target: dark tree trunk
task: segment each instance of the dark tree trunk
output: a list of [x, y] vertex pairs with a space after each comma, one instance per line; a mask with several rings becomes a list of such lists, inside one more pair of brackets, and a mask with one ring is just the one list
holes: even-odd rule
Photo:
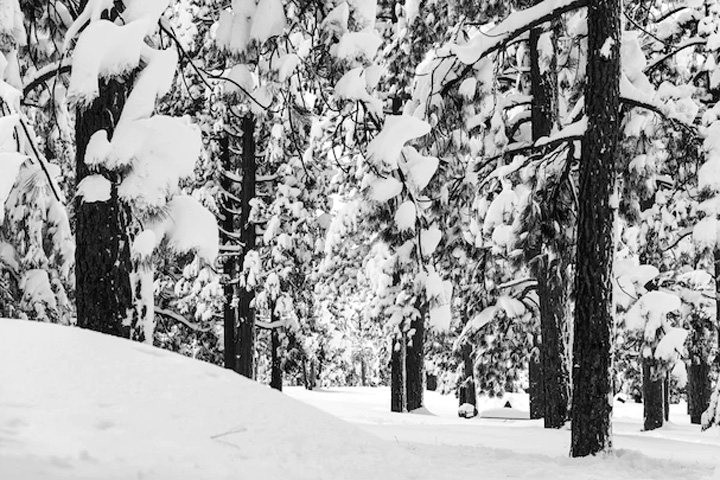
[[[537, 244], [532, 260], [533, 272], [538, 282], [537, 292], [540, 302], [540, 323], [539, 364], [534, 366], [532, 356], [530, 366], [531, 418], [544, 418], [544, 427], [549, 428], [560, 428], [564, 425], [568, 415], [569, 377], [563, 332], [566, 327], [567, 303], [568, 299], [566, 287], [561, 279], [565, 264], [562, 260], [563, 251], [557, 255], [561, 260], [551, 266], [543, 252], [553, 248], [542, 235], [538, 235], [544, 245]], [[539, 41], [544, 29], [540, 27], [531, 30], [530, 35], [531, 88], [532, 102], [531, 117], [533, 140], [550, 135], [557, 119], [558, 99], [556, 60], [554, 54], [548, 61], [544, 69], [541, 63]], [[533, 388], [533, 373], [539, 373], [540, 379], [536, 381], [538, 388]], [[551, 32], [555, 44], [555, 32]], [[533, 396], [533, 392], [537, 401], [532, 402]], [[550, 224], [550, 229], [554, 231], [554, 226]]]
[[407, 411], [406, 388], [406, 374], [405, 370], [406, 364], [405, 358], [406, 348], [405, 343], [407, 343], [403, 334], [399, 339], [392, 339], [391, 344], [391, 412], [403, 412]]
[[563, 427], [568, 418], [569, 390], [569, 376], [564, 335], [568, 310], [567, 306], [568, 298], [566, 286], [559, 280], [560, 276], [547, 273], [549, 269], [545, 268], [546, 274], [538, 276], [538, 294], [540, 302], [541, 339], [540, 352], [544, 406], [544, 428], [559, 428]]
[[701, 359], [696, 357], [691, 359], [688, 374], [688, 383], [687, 387], [688, 399], [688, 411], [692, 424], [701, 424], [701, 418], [704, 411], [709, 407], [712, 390], [710, 375], [711, 370], [709, 364]]
[[530, 419], [536, 419], [543, 418], [545, 409], [542, 366], [539, 353], [536, 345], [529, 356], [528, 367], [529, 387]]
[[[254, 136], [256, 124], [255, 118], [249, 113], [242, 119], [242, 184], [240, 213], [240, 239], [244, 247], [243, 253], [238, 263], [241, 269], [247, 251], [254, 249], [256, 245], [256, 236], [255, 225], [249, 219], [251, 208], [251, 200], [256, 196], [256, 145]], [[255, 293], [242, 287], [238, 293], [238, 310], [239, 321], [237, 331], [237, 338], [238, 372], [249, 378], [254, 378], [255, 312], [251, 305]]]
[[[226, 283], [223, 287], [224, 299], [223, 319], [224, 327], [224, 367], [228, 369], [237, 370], [238, 366], [236, 346], [237, 342], [237, 331], [238, 315], [237, 300], [238, 290], [234, 281], [238, 275], [238, 257], [231, 255], [224, 260], [223, 271]], [[234, 232], [236, 228], [236, 217], [234, 212], [239, 208], [231, 194], [224, 196], [221, 206], [222, 216], [222, 229], [226, 232]], [[228, 136], [224, 135], [219, 142], [222, 168], [229, 173], [235, 173], [237, 169], [232, 160]], [[233, 189], [233, 182], [229, 175], [223, 175], [221, 181], [221, 187], [225, 192], [232, 193]], [[223, 245], [234, 245], [233, 237], [223, 232]]]
[[271, 388], [282, 391], [283, 381], [281, 358], [281, 353], [280, 351], [281, 345], [278, 327], [271, 330], [271, 382], [270, 384]]
[[654, 375], [655, 363], [650, 359], [643, 358], [642, 364], [643, 374], [643, 384], [642, 388], [643, 398], [643, 406], [644, 430], [648, 431], [662, 427], [664, 416], [664, 384], [662, 376], [658, 377]]
[[462, 347], [463, 367], [463, 379], [461, 382], [459, 389], [459, 405], [468, 404], [473, 405], [473, 416], [477, 416], [477, 397], [474, 379], [474, 366], [472, 356], [472, 348], [470, 344], [465, 343]]
[[669, 421], [670, 394], [670, 376], [669, 372], [665, 374], [663, 381], [663, 406], [664, 420]]
[[132, 269], [128, 231], [130, 215], [130, 207], [118, 198], [117, 188], [121, 176], [116, 172], [103, 171], [91, 172], [84, 160], [88, 143], [92, 134], [101, 129], [106, 129], [110, 140], [115, 128], [115, 121], [119, 118], [129, 90], [129, 81], [114, 80], [100, 82], [100, 94], [87, 109], [79, 109], [76, 113], [76, 156], [77, 182], [94, 173], [100, 173], [112, 183], [111, 198], [104, 202], [85, 203], [80, 199], [76, 200], [76, 244], [75, 259], [77, 323], [80, 327], [127, 338], [130, 334], [130, 321], [132, 316], [133, 298], [130, 277]]
[[424, 325], [427, 308], [427, 304], [424, 302], [416, 307], [419, 312], [419, 316], [411, 322], [410, 329], [415, 332], [408, 343], [406, 355], [406, 383], [407, 393], [406, 398], [407, 406], [406, 404], [407, 412], [423, 407], [424, 389], [424, 343], [425, 329]]
[[614, 249], [614, 225], [615, 213], [610, 201], [615, 189], [615, 162], [619, 141], [620, 16], [621, 4], [619, 0], [590, 0], [587, 13], [588, 37], [587, 83], [585, 93], [585, 105], [588, 124], [583, 142], [579, 174], [579, 193], [576, 276], [575, 285], [576, 299], [573, 354], [573, 388], [571, 456], [576, 457], [592, 455], [612, 449], [611, 421], [612, 409], [611, 334], [613, 326], [611, 277]]

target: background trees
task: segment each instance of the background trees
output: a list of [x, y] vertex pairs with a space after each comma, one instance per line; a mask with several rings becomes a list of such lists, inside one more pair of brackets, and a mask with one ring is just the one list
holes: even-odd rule
[[43, 5], [5, 0], [12, 15], [3, 18], [0, 140], [3, 174], [0, 196], [4, 203], [0, 236], [0, 305], [3, 315], [69, 323], [156, 343], [274, 384], [392, 384], [391, 409], [402, 412], [421, 407], [425, 382], [458, 393], [464, 414], [474, 413], [475, 396], [529, 388], [534, 413], [553, 429], [565, 425], [572, 396], [573, 456], [592, 454], [610, 448], [610, 396], [620, 393], [645, 397], [646, 430], [661, 425], [666, 401], [685, 390], [694, 422], [707, 410], [705, 425], [717, 422], [710, 390], [718, 344], [716, 303], [717, 212], [716, 12], [704, 5], [632, 11], [621, 33], [618, 3], [575, 0], [482, 6], [464, 2], [300, 2], [275, 0], [75, 2], [68, 0]]

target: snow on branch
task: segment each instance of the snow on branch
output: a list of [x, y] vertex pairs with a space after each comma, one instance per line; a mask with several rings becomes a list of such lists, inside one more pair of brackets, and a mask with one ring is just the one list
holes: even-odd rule
[[455, 84], [466, 78], [479, 61], [504, 47], [511, 41], [522, 35], [530, 30], [563, 14], [586, 6], [587, 0], [547, 0], [539, 4], [527, 9], [513, 13], [498, 25], [487, 32], [479, 32], [465, 45], [451, 45], [450, 49], [460, 62], [466, 65], [461, 74], [456, 78], [445, 84], [443, 90], [444, 94]]

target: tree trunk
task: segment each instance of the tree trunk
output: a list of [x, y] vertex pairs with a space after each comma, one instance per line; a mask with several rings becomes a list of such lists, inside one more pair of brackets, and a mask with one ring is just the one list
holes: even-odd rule
[[[240, 239], [243, 245], [243, 253], [239, 260], [239, 265], [242, 269], [246, 253], [256, 247], [256, 236], [255, 225], [250, 222], [251, 200], [256, 196], [256, 145], [254, 136], [256, 124], [254, 116], [248, 112], [242, 120], [242, 184], [240, 213]], [[238, 313], [239, 321], [237, 331], [237, 337], [238, 373], [249, 378], [254, 378], [255, 311], [250, 305], [254, 297], [254, 292], [242, 287], [238, 293]]]
[[[225, 283], [223, 287], [224, 299], [223, 319], [224, 327], [224, 368], [237, 371], [238, 366], [236, 346], [237, 340], [238, 306], [237, 308], [238, 291], [234, 281], [237, 277], [239, 268], [238, 257], [233, 255], [226, 257], [223, 266], [223, 273], [225, 277]], [[222, 218], [222, 229], [226, 232], [234, 232], [236, 228], [234, 211], [239, 208], [231, 195], [225, 195], [221, 204]], [[228, 136], [224, 135], [219, 142], [222, 167], [225, 171], [233, 173], [237, 170], [232, 159]], [[221, 188], [230, 194], [233, 190], [233, 180], [227, 175], [222, 175], [221, 180]], [[233, 238], [222, 232], [223, 244], [228, 245], [233, 245]]]
[[[539, 365], [533, 365], [531, 356], [530, 372], [531, 384], [531, 418], [544, 417], [544, 428], [560, 428], [564, 425], [568, 415], [569, 377], [563, 333], [566, 323], [567, 303], [568, 299], [567, 290], [561, 279], [565, 264], [562, 260], [563, 252], [558, 253], [559, 261], [551, 266], [543, 253], [554, 247], [538, 234], [541, 243], [532, 257], [533, 272], [538, 282], [537, 292], [540, 302], [540, 322]], [[556, 57], [553, 53], [544, 65], [538, 44], [544, 28], [540, 27], [531, 30], [530, 35], [531, 92], [532, 98], [531, 118], [533, 141], [551, 134], [557, 118], [558, 104]], [[535, 392], [536, 402], [532, 401], [534, 390], [532, 386], [534, 371], [541, 376], [537, 382], [540, 392]], [[556, 32], [551, 31], [553, 47], [555, 45]]]
[[710, 403], [710, 397], [712, 393], [712, 388], [710, 376], [710, 366], [707, 362], [696, 357], [691, 360], [688, 373], [688, 383], [687, 387], [688, 397], [688, 411], [690, 418], [692, 424], [701, 424], [701, 418], [703, 413], [708, 407]]
[[406, 344], [405, 336], [401, 334], [400, 338], [393, 338], [391, 342], [391, 412], [407, 412], [406, 387], [406, 376], [405, 369], [406, 365], [405, 356]]
[[473, 406], [473, 417], [477, 415], [477, 397], [474, 379], [474, 367], [472, 359], [472, 348], [470, 344], [466, 343], [462, 345], [463, 367], [463, 374], [464, 378], [461, 382], [459, 389], [459, 406], [465, 404], [469, 404]]
[[529, 387], [530, 419], [536, 419], [543, 418], [545, 409], [543, 381], [543, 371], [538, 347], [534, 346], [529, 356], [528, 367]]
[[642, 388], [643, 398], [643, 406], [644, 430], [647, 431], [662, 427], [664, 416], [664, 383], [662, 377], [654, 378], [654, 372], [655, 364], [651, 359], [643, 358], [642, 362], [643, 376], [643, 384]]
[[614, 228], [615, 210], [610, 201], [615, 192], [615, 163], [619, 141], [620, 16], [621, 5], [619, 0], [590, 0], [587, 13], [588, 41], [587, 80], [585, 94], [585, 106], [588, 124], [583, 142], [579, 176], [579, 198], [576, 275], [575, 284], [576, 299], [573, 356], [573, 388], [571, 456], [577, 457], [610, 451], [612, 447], [611, 422], [612, 409], [611, 334], [613, 326], [612, 305], [612, 268], [614, 249]]
[[407, 347], [406, 362], [406, 383], [407, 393], [406, 398], [407, 403], [406, 408], [408, 412], [422, 407], [424, 395], [424, 343], [425, 329], [424, 325], [427, 308], [427, 303], [423, 302], [422, 304], [416, 305], [420, 315], [411, 322], [410, 329], [414, 332]]
[[106, 129], [110, 140], [115, 128], [115, 120], [119, 118], [129, 89], [129, 80], [100, 80], [100, 94], [87, 109], [79, 109], [76, 113], [76, 156], [77, 182], [94, 173], [100, 173], [111, 182], [111, 197], [108, 201], [88, 203], [76, 199], [76, 242], [75, 261], [77, 322], [78, 326], [108, 334], [129, 338], [133, 303], [130, 275], [132, 269], [128, 231], [130, 215], [130, 207], [119, 199], [117, 189], [120, 179], [119, 173], [109, 171], [91, 172], [84, 160], [90, 138], [97, 130]]
[[[283, 381], [281, 354], [280, 350], [281, 346], [279, 331], [279, 327], [274, 327], [270, 329], [271, 339], [271, 380], [270, 384], [271, 388], [282, 391]], [[271, 324], [278, 321], [277, 315], [275, 313], [275, 308], [276, 304], [275, 300], [270, 300], [270, 318]]]
[[664, 376], [663, 383], [663, 406], [664, 420], [669, 422], [670, 398], [670, 375], [668, 371]]

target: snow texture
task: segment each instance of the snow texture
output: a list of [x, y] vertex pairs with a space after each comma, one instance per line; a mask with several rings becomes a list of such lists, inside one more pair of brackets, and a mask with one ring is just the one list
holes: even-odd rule
[[467, 65], [476, 63], [491, 50], [501, 44], [508, 38], [509, 34], [528, 24], [570, 4], [576, 0], [546, 0], [534, 6], [513, 13], [495, 27], [485, 32], [477, 31], [465, 45], [455, 44], [450, 47], [451, 52], [457, 56], [458, 60]]
[[348, 3], [352, 9], [353, 13], [352, 14], [360, 29], [369, 28], [374, 28], [375, 24], [377, 9], [377, 0], [348, 0]]
[[367, 150], [367, 156], [378, 164], [383, 164], [392, 169], [397, 169], [401, 152], [405, 144], [410, 141], [423, 136], [430, 132], [430, 125], [426, 122], [415, 117], [407, 115], [389, 115], [386, 119], [381, 131], [369, 144]]
[[391, 443], [270, 389], [221, 368], [149, 346], [76, 328], [16, 320], [0, 320], [0, 359], [6, 367], [1, 369], [2, 401], [14, 407], [0, 409], [0, 444], [0, 479], [49, 480], [88, 478], [114, 480], [134, 478], [179, 479], [206, 478], [229, 480], [241, 477], [254, 479], [383, 480], [407, 480], [421, 478], [422, 468], [413, 464], [418, 457]]
[[126, 123], [131, 121], [150, 117], [155, 108], [156, 100], [167, 94], [171, 87], [178, 61], [178, 53], [175, 49], [157, 50], [144, 46], [142, 58], [148, 63], [140, 73], [124, 106], [120, 119], [120, 123]]
[[283, 5], [281, 0], [259, 0], [253, 16], [252, 25], [250, 31], [250, 38], [262, 43], [271, 37], [281, 35], [287, 23]]
[[[212, 264], [219, 252], [219, 233], [215, 216], [194, 198], [184, 195], [177, 195], [167, 204], [168, 210], [168, 217], [162, 224], [160, 232], [164, 234], [171, 248], [181, 253], [195, 251], [202, 258]], [[164, 235], [158, 235], [158, 227], [152, 228], [159, 239]]]
[[400, 205], [395, 213], [394, 218], [398, 229], [402, 231], [407, 230], [415, 230], [416, 212], [416, 208], [414, 202], [407, 200]]
[[77, 103], [83, 106], [89, 105], [99, 94], [98, 78], [108, 78], [120, 75], [136, 68], [139, 63], [149, 22], [148, 18], [142, 18], [133, 22], [120, 26], [106, 20], [101, 20], [91, 23], [82, 33], [77, 43], [73, 57], [72, 71], [68, 93], [68, 99], [73, 103]]
[[87, 203], [106, 202], [110, 200], [111, 196], [112, 185], [108, 179], [103, 176], [98, 174], [94, 174], [86, 177], [81, 180], [77, 187], [77, 195], [82, 198], [83, 202]]
[[368, 93], [368, 85], [364, 74], [365, 70], [361, 67], [357, 67], [345, 73], [338, 81], [335, 86], [335, 96], [339, 98], [364, 102], [369, 110], [379, 115], [382, 111], [382, 102], [377, 98]]
[[653, 290], [642, 296], [631, 308], [626, 314], [625, 318], [626, 326], [632, 330], [640, 330], [645, 332], [644, 336], [646, 341], [650, 342], [654, 341], [657, 329], [661, 326], [666, 316], [669, 312], [679, 310], [681, 306], [681, 299], [676, 295], [661, 291]]
[[654, 355], [655, 358], [666, 362], [673, 362], [679, 359], [684, 349], [683, 345], [689, 333], [686, 329], [673, 327], [668, 330], [659, 342], [655, 350]]
[[372, 175], [370, 194], [371, 199], [378, 202], [385, 202], [398, 195], [402, 192], [403, 185], [399, 180], [392, 176], [389, 176], [385, 178], [379, 177]]
[[352, 60], [358, 58], [364, 58], [371, 61], [382, 43], [382, 39], [375, 31], [362, 31], [360, 32], [351, 32], [344, 34], [337, 45], [336, 56], [342, 59], [348, 59]]
[[401, 158], [398, 163], [401, 169], [406, 176], [410, 185], [415, 193], [420, 193], [427, 186], [437, 170], [439, 165], [439, 161], [437, 157], [427, 156], [423, 156], [413, 147], [403, 147]]
[[141, 259], [147, 258], [151, 256], [157, 244], [157, 237], [154, 231], [150, 230], [144, 230], [134, 238], [131, 251], [134, 258]]
[[5, 203], [12, 189], [18, 175], [21, 166], [27, 158], [27, 157], [18, 153], [9, 152], [5, 153], [0, 153], [0, 226], [3, 222], [5, 213]]
[[443, 236], [442, 232], [435, 226], [431, 226], [429, 229], [423, 229], [420, 233], [420, 244], [422, 255], [426, 257], [432, 256], [435, 252]]

